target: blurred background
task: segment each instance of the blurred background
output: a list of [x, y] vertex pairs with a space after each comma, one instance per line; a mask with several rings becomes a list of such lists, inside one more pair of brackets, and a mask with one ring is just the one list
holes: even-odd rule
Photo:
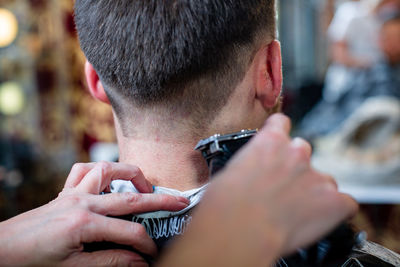
[[[398, 0], [279, 0], [279, 35], [282, 45], [284, 72], [284, 111], [294, 120], [294, 135], [306, 137], [314, 146], [313, 164], [317, 168], [333, 175], [337, 178], [340, 190], [351, 193], [363, 206], [353, 222], [356, 226], [367, 231], [369, 238], [399, 252], [400, 248], [400, 180], [400, 68], [400, 4]], [[57, 196], [74, 162], [84, 162], [101, 159], [115, 160], [116, 156], [112, 115], [109, 107], [92, 99], [86, 91], [83, 76], [84, 57], [79, 48], [73, 20], [73, 0], [0, 0], [0, 221], [46, 203]]]

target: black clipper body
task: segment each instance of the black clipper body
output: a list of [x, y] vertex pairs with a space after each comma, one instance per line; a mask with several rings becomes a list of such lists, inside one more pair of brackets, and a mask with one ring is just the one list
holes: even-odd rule
[[194, 149], [200, 151], [207, 162], [209, 169], [210, 176], [215, 174], [225, 166], [225, 165], [232, 156], [257, 133], [257, 130], [242, 130], [242, 131], [225, 135], [216, 134], [206, 139], [201, 140]]

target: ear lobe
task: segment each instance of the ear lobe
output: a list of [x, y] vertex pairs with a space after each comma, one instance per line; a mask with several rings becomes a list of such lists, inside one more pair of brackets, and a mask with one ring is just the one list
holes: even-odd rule
[[110, 102], [107, 96], [101, 81], [97, 73], [91, 64], [87, 61], [86, 60], [85, 67], [85, 74], [90, 94], [96, 99], [100, 100], [100, 101], [105, 103], [110, 104]]
[[278, 41], [274, 40], [267, 46], [260, 50], [258, 54], [260, 58], [257, 62], [258, 62], [257, 74], [258, 80], [256, 83], [256, 97], [261, 101], [262, 105], [266, 108], [271, 108], [275, 106], [279, 98], [281, 93], [282, 83], [282, 64], [280, 43]]

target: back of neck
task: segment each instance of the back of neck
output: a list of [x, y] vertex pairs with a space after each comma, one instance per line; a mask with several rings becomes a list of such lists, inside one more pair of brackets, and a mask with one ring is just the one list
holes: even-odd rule
[[154, 185], [177, 189], [183, 191], [199, 187], [208, 182], [208, 167], [200, 152], [194, 151], [194, 147], [199, 140], [195, 140], [186, 142], [179, 142], [176, 140], [161, 140], [157, 138], [146, 138], [135, 139], [131, 138], [119, 138], [120, 158], [120, 162], [128, 163], [138, 166], [143, 172], [146, 178]]

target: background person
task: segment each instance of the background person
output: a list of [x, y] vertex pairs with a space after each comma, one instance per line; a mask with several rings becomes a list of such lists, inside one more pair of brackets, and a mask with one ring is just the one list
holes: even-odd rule
[[345, 120], [368, 98], [379, 96], [388, 96], [396, 99], [400, 99], [399, 62], [399, 22], [398, 15], [400, 11], [400, 6], [399, 9], [392, 9], [392, 14], [385, 18], [382, 18], [382, 24], [378, 32], [378, 45], [382, 58], [369, 67], [353, 73], [352, 79], [348, 81], [346, 85], [347, 89], [346, 92], [342, 92], [335, 100], [330, 101], [323, 99], [305, 116], [299, 128], [299, 135], [311, 140], [337, 132]]

